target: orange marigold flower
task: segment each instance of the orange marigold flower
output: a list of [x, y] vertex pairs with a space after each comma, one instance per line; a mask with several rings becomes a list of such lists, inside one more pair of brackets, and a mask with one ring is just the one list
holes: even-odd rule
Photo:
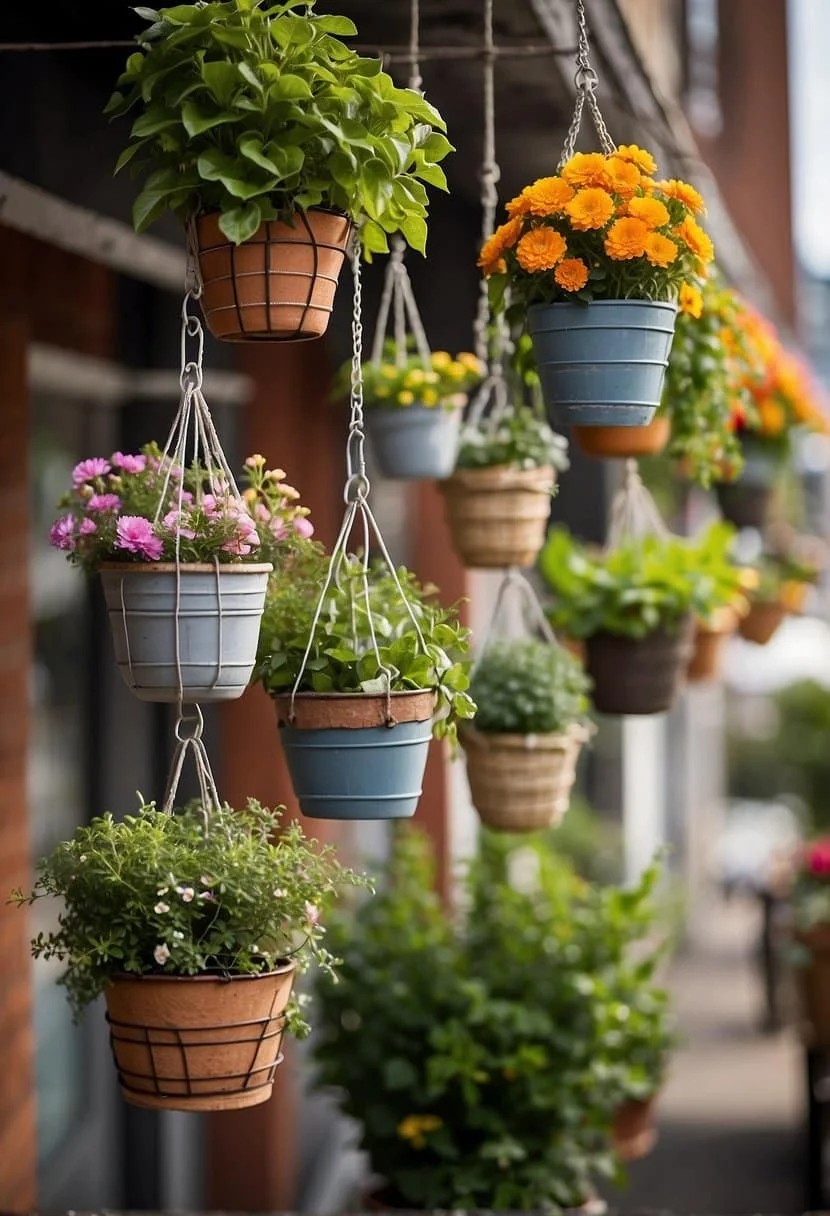
[[703, 297], [699, 288], [693, 284], [682, 283], [679, 294], [679, 307], [681, 312], [696, 319], [701, 317], [703, 309]]
[[555, 281], [564, 291], [579, 291], [588, 282], [588, 268], [581, 258], [569, 258], [560, 262], [556, 267], [554, 274]]
[[676, 258], [678, 254], [678, 247], [674, 241], [656, 232], [650, 232], [645, 241], [645, 255], [651, 265], [664, 268], [669, 266]]
[[629, 215], [643, 220], [651, 230], [662, 227], [668, 224], [670, 218], [668, 209], [660, 200], [650, 197], [634, 197], [630, 201], [626, 210]]
[[519, 264], [524, 270], [531, 273], [553, 269], [562, 259], [566, 251], [566, 242], [564, 237], [554, 229], [545, 226], [532, 229], [523, 236], [519, 242], [516, 251]]
[[565, 211], [575, 229], [584, 231], [603, 228], [614, 214], [615, 209], [613, 197], [605, 190], [599, 187], [588, 187], [579, 190], [565, 207]]
[[500, 263], [505, 250], [513, 247], [521, 234], [523, 223], [521, 217], [516, 217], [502, 224], [483, 245], [478, 260], [478, 266], [483, 269], [485, 276], [501, 271]]
[[607, 169], [607, 158], [601, 153], [576, 153], [565, 165], [561, 171], [561, 176], [571, 185], [575, 187], [588, 186], [599, 186], [604, 187], [609, 184], [609, 175]]
[[519, 194], [507, 203], [505, 209], [507, 213], [511, 218], [528, 214], [530, 209], [530, 201], [528, 197], [530, 187], [525, 187]]
[[784, 430], [786, 423], [786, 413], [782, 406], [772, 398], [768, 397], [758, 402], [758, 409], [760, 421], [760, 429], [762, 433], [772, 437], [778, 436]]
[[531, 186], [525, 188], [523, 192], [527, 200], [527, 209], [529, 213], [543, 217], [561, 212], [574, 196], [574, 189], [561, 176], [553, 176], [536, 180]]
[[637, 166], [616, 156], [611, 156], [607, 162], [606, 171], [609, 182], [609, 188], [624, 199], [631, 199], [642, 182], [642, 176]]
[[617, 157], [634, 165], [642, 172], [650, 175], [656, 171], [656, 162], [649, 152], [635, 145], [623, 145], [616, 148]]
[[710, 262], [714, 256], [714, 247], [710, 237], [693, 218], [687, 217], [675, 231], [676, 235], [680, 237], [691, 251], [705, 263]]
[[700, 193], [689, 183], [676, 179], [658, 180], [655, 185], [666, 197], [677, 200], [682, 203], [695, 214], [705, 213], [705, 203]]
[[632, 217], [623, 217], [614, 223], [606, 236], [604, 244], [605, 252], [614, 260], [626, 260], [642, 256], [645, 251], [646, 240], [649, 235], [649, 230], [642, 220]]

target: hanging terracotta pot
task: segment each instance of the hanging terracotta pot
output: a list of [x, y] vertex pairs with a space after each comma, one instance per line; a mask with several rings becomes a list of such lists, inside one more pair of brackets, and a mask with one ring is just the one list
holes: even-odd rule
[[457, 469], [441, 486], [454, 547], [463, 564], [470, 568], [525, 568], [534, 565], [544, 542], [550, 511], [551, 496], [556, 478], [554, 469], [548, 466], [530, 469], [500, 466], [480, 469]]
[[775, 634], [787, 615], [787, 609], [777, 600], [753, 600], [750, 605], [749, 611], [740, 621], [738, 630], [741, 637], [758, 645], [766, 645]]
[[580, 449], [587, 454], [599, 458], [639, 458], [654, 455], [664, 450], [671, 436], [671, 423], [668, 417], [659, 414], [647, 426], [573, 426], [573, 435]]
[[725, 645], [728, 639], [735, 631], [738, 625], [739, 618], [735, 609], [727, 606], [718, 610], [705, 620], [699, 619], [695, 622], [693, 649], [687, 672], [687, 679], [691, 682], [702, 682], [716, 679], [720, 674]]
[[654, 1149], [658, 1136], [655, 1121], [656, 1094], [646, 1099], [631, 1099], [622, 1104], [614, 1114], [612, 1129], [612, 1147], [617, 1157], [624, 1162], [632, 1162], [648, 1155]]
[[815, 1047], [830, 1047], [830, 924], [822, 924], [795, 934], [796, 941], [810, 953], [808, 959], [794, 969], [802, 1020], [802, 1036], [808, 1044]]
[[254, 976], [124, 976], [114, 979], [105, 991], [110, 1037], [123, 1098], [132, 1105], [154, 1109], [201, 1111], [238, 1109], [266, 1102], [271, 1096], [276, 1068], [282, 1060], [280, 1048], [295, 969], [294, 962], [287, 962], [271, 973]]
[[353, 693], [298, 693], [294, 700], [293, 713], [289, 694], [276, 698], [280, 735], [295, 794], [303, 814], [313, 819], [368, 820], [409, 818], [418, 806], [432, 731], [435, 697], [432, 691], [394, 692], [390, 696]]
[[466, 726], [461, 733], [460, 740], [464, 749], [471, 799], [483, 822], [492, 829], [509, 832], [528, 832], [558, 825], [567, 810], [581, 748], [589, 736], [585, 726], [575, 724], [562, 733], [521, 735], [477, 732], [473, 727]]
[[599, 632], [586, 639], [586, 669], [594, 684], [592, 699], [597, 712], [616, 715], [647, 715], [665, 712], [671, 707], [678, 693], [691, 655], [693, 623], [691, 616], [680, 621], [675, 630], [660, 628], [640, 639]]
[[220, 230], [218, 213], [198, 217], [194, 225], [200, 274], [203, 286], [201, 303], [207, 325], [215, 338], [231, 341], [259, 340], [297, 341], [320, 337], [327, 329], [350, 231], [350, 222], [345, 215], [319, 208], [295, 212], [293, 225], [282, 221], [265, 221], [251, 238], [238, 246], [229, 241]]

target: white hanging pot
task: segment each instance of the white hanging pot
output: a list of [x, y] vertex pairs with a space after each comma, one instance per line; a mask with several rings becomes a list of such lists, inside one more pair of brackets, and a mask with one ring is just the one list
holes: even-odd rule
[[269, 573], [273, 570], [270, 564], [189, 565], [104, 563], [99, 567], [113, 638], [116, 662], [124, 681], [141, 701], [204, 703], [236, 699], [244, 693], [253, 671]]

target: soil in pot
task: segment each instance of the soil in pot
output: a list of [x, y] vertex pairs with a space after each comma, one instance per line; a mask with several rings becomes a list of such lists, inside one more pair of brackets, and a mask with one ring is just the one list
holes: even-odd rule
[[505, 466], [480, 469], [458, 469], [441, 486], [454, 547], [463, 564], [469, 568], [526, 568], [534, 565], [544, 542], [550, 513], [551, 496], [555, 482], [555, 471], [550, 467], [523, 470]]
[[625, 637], [601, 631], [586, 640], [586, 670], [594, 682], [593, 703], [598, 712], [616, 715], [646, 715], [665, 712], [671, 707], [679, 690], [691, 655], [693, 622], [689, 616], [679, 623], [676, 630], [659, 629], [640, 639]]
[[282, 221], [265, 221], [250, 239], [238, 246], [228, 241], [218, 226], [219, 214], [200, 215], [195, 223], [199, 265], [203, 286], [201, 304], [208, 327], [215, 338], [231, 341], [259, 340], [296, 341], [320, 337], [327, 329], [351, 227], [346, 215], [313, 207], [306, 212], [296, 211], [293, 225]]
[[123, 1097], [133, 1105], [147, 1108], [198, 1111], [238, 1109], [266, 1102], [271, 1096], [276, 1069], [282, 1058], [280, 1052], [287, 1005], [294, 980], [295, 964], [289, 961], [275, 971], [261, 976], [222, 977], [124, 976], [116, 978], [105, 992], [112, 1047]]
[[671, 436], [671, 424], [668, 417], [661, 415], [654, 418], [648, 425], [640, 427], [598, 426], [574, 426], [571, 430], [579, 448], [588, 455], [600, 458], [638, 458], [654, 455], [664, 450]]
[[658, 1135], [654, 1122], [656, 1094], [646, 1099], [632, 1099], [627, 1101], [615, 1111], [612, 1127], [612, 1146], [617, 1157], [624, 1162], [631, 1162], [647, 1156], [653, 1149], [657, 1141]]
[[767, 601], [757, 601], [751, 602], [749, 610], [739, 623], [738, 630], [741, 637], [758, 645], [766, 645], [775, 634], [787, 615], [787, 609], [777, 600]]

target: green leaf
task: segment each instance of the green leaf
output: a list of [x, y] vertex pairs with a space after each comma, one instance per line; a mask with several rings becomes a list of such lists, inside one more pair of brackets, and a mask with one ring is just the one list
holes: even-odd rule
[[362, 224], [360, 230], [361, 240], [366, 254], [379, 253], [387, 253], [389, 249], [388, 239], [382, 228], [374, 220], [366, 219]]
[[136, 138], [141, 138], [153, 135], [179, 125], [180, 120], [178, 116], [163, 112], [160, 107], [151, 106], [145, 114], [140, 116], [133, 125], [131, 135]]
[[453, 146], [447, 138], [442, 134], [438, 132], [432, 132], [420, 146], [420, 149], [423, 153], [427, 162], [432, 163], [442, 160], [446, 155], [455, 150]]
[[261, 136], [250, 133], [241, 138], [238, 145], [240, 153], [253, 163], [263, 168], [274, 175], [278, 175], [279, 171], [276, 165], [264, 152]]
[[316, 28], [326, 33], [340, 37], [355, 36], [358, 32], [355, 23], [345, 16], [331, 15], [325, 15], [314, 18]]
[[139, 152], [146, 146], [146, 140], [141, 140], [131, 144], [123, 151], [119, 157], [115, 167], [114, 174], [120, 172], [135, 156]]
[[251, 65], [243, 61], [238, 66], [238, 70], [243, 79], [259, 92], [263, 92], [265, 87], [257, 73]]
[[282, 73], [269, 88], [269, 95], [272, 100], [282, 101], [287, 100], [301, 100], [311, 98], [312, 92], [308, 82], [301, 77], [290, 73]]
[[238, 70], [236, 66], [226, 61], [206, 61], [202, 63], [201, 73], [203, 79], [220, 105], [227, 105], [231, 100], [239, 84]]
[[239, 120], [239, 115], [228, 111], [211, 114], [204, 113], [195, 102], [189, 100], [182, 106], [182, 121], [186, 131], [191, 138], [199, 135], [218, 126]]
[[189, 24], [197, 15], [200, 11], [198, 5], [180, 5], [167, 8], [159, 16], [172, 24], [181, 25]]
[[221, 230], [234, 244], [239, 245], [251, 238], [259, 228], [261, 221], [261, 213], [259, 205], [255, 202], [251, 202], [245, 205], [222, 213], [219, 219], [219, 226]]
[[448, 191], [448, 185], [445, 173], [440, 166], [432, 163], [422, 162], [417, 165], [412, 171], [415, 176], [444, 191]]
[[234, 197], [245, 200], [270, 192], [278, 182], [274, 176], [262, 182], [253, 181], [246, 176], [244, 164], [231, 157], [227, 156], [215, 149], [211, 149], [199, 157], [197, 164], [200, 176], [207, 181], [220, 181]]
[[411, 247], [418, 252], [425, 254], [427, 235], [427, 223], [419, 216], [409, 216], [400, 224], [400, 231], [404, 238]]

